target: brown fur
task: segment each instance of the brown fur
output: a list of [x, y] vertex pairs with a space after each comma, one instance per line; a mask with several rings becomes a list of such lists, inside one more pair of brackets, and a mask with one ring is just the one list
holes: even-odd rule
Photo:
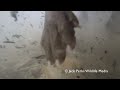
[[56, 60], [60, 60], [58, 61], [62, 64], [64, 62], [66, 55], [66, 48], [68, 44], [71, 48], [72, 49], [74, 49], [76, 44], [76, 41], [74, 27], [80, 26], [79, 25], [79, 23], [75, 15], [70, 11], [46, 11], [45, 16], [45, 23], [43, 32], [42, 37], [41, 45], [42, 45], [45, 51], [47, 59], [48, 60], [53, 64], [54, 64]]

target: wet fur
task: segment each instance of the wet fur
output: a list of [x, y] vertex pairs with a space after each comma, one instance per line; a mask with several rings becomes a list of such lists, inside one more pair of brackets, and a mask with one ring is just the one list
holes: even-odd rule
[[76, 42], [74, 27], [76, 27], [80, 24], [79, 23], [76, 17], [72, 12], [73, 11], [46, 11], [45, 15], [45, 19], [44, 30], [43, 29], [41, 44], [45, 51], [47, 59], [48, 60], [52, 63], [50, 64], [55, 64], [56, 60], [58, 60], [61, 65], [64, 61], [66, 57], [66, 49], [68, 44], [73, 50], [75, 48]]

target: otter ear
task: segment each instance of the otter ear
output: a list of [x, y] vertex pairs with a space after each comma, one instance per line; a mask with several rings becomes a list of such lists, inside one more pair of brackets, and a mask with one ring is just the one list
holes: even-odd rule
[[79, 22], [77, 18], [72, 11], [65, 11], [65, 17], [73, 26], [74, 27], [79, 27]]

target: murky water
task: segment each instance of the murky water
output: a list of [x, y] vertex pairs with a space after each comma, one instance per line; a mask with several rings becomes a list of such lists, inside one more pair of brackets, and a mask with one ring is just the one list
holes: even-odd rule
[[[61, 78], [65, 79], [65, 78], [69, 79], [71, 78], [78, 79], [99, 78], [120, 78], [120, 60], [119, 62], [120, 56], [119, 57], [120, 49], [120, 45], [119, 41], [120, 41], [119, 27], [117, 27], [117, 31], [116, 29], [109, 30], [110, 29], [106, 27], [107, 22], [109, 21], [111, 17], [119, 17], [115, 15], [114, 14], [113, 16], [111, 11], [102, 12], [104, 11], [99, 12], [87, 11], [86, 12], [80, 11], [75, 12], [82, 26], [82, 29], [76, 29], [77, 44], [75, 50], [72, 51], [68, 50], [67, 57], [65, 61], [61, 66], [56, 68], [51, 66], [47, 66], [44, 52], [40, 45], [40, 43], [42, 31], [44, 27], [44, 11], [29, 11], [23, 12], [25, 11], [19, 11], [16, 15], [17, 19], [15, 22], [15, 16], [11, 15], [10, 11], [0, 11], [0, 77], [1, 79], [8, 78], [12, 78], [16, 79], [19, 78], [36, 79], [53, 78], [57, 79], [57, 78], [61, 79]], [[65, 73], [66, 68], [68, 70], [82, 69], [80, 70], [89, 69], [105, 69], [109, 70], [109, 73], [105, 74], [97, 73], [98, 74], [92, 73]], [[107, 26], [111, 25], [109, 26], [115, 25], [111, 23]], [[111, 31], [116, 30], [116, 32]], [[113, 20], [117, 20], [116, 18]]]

